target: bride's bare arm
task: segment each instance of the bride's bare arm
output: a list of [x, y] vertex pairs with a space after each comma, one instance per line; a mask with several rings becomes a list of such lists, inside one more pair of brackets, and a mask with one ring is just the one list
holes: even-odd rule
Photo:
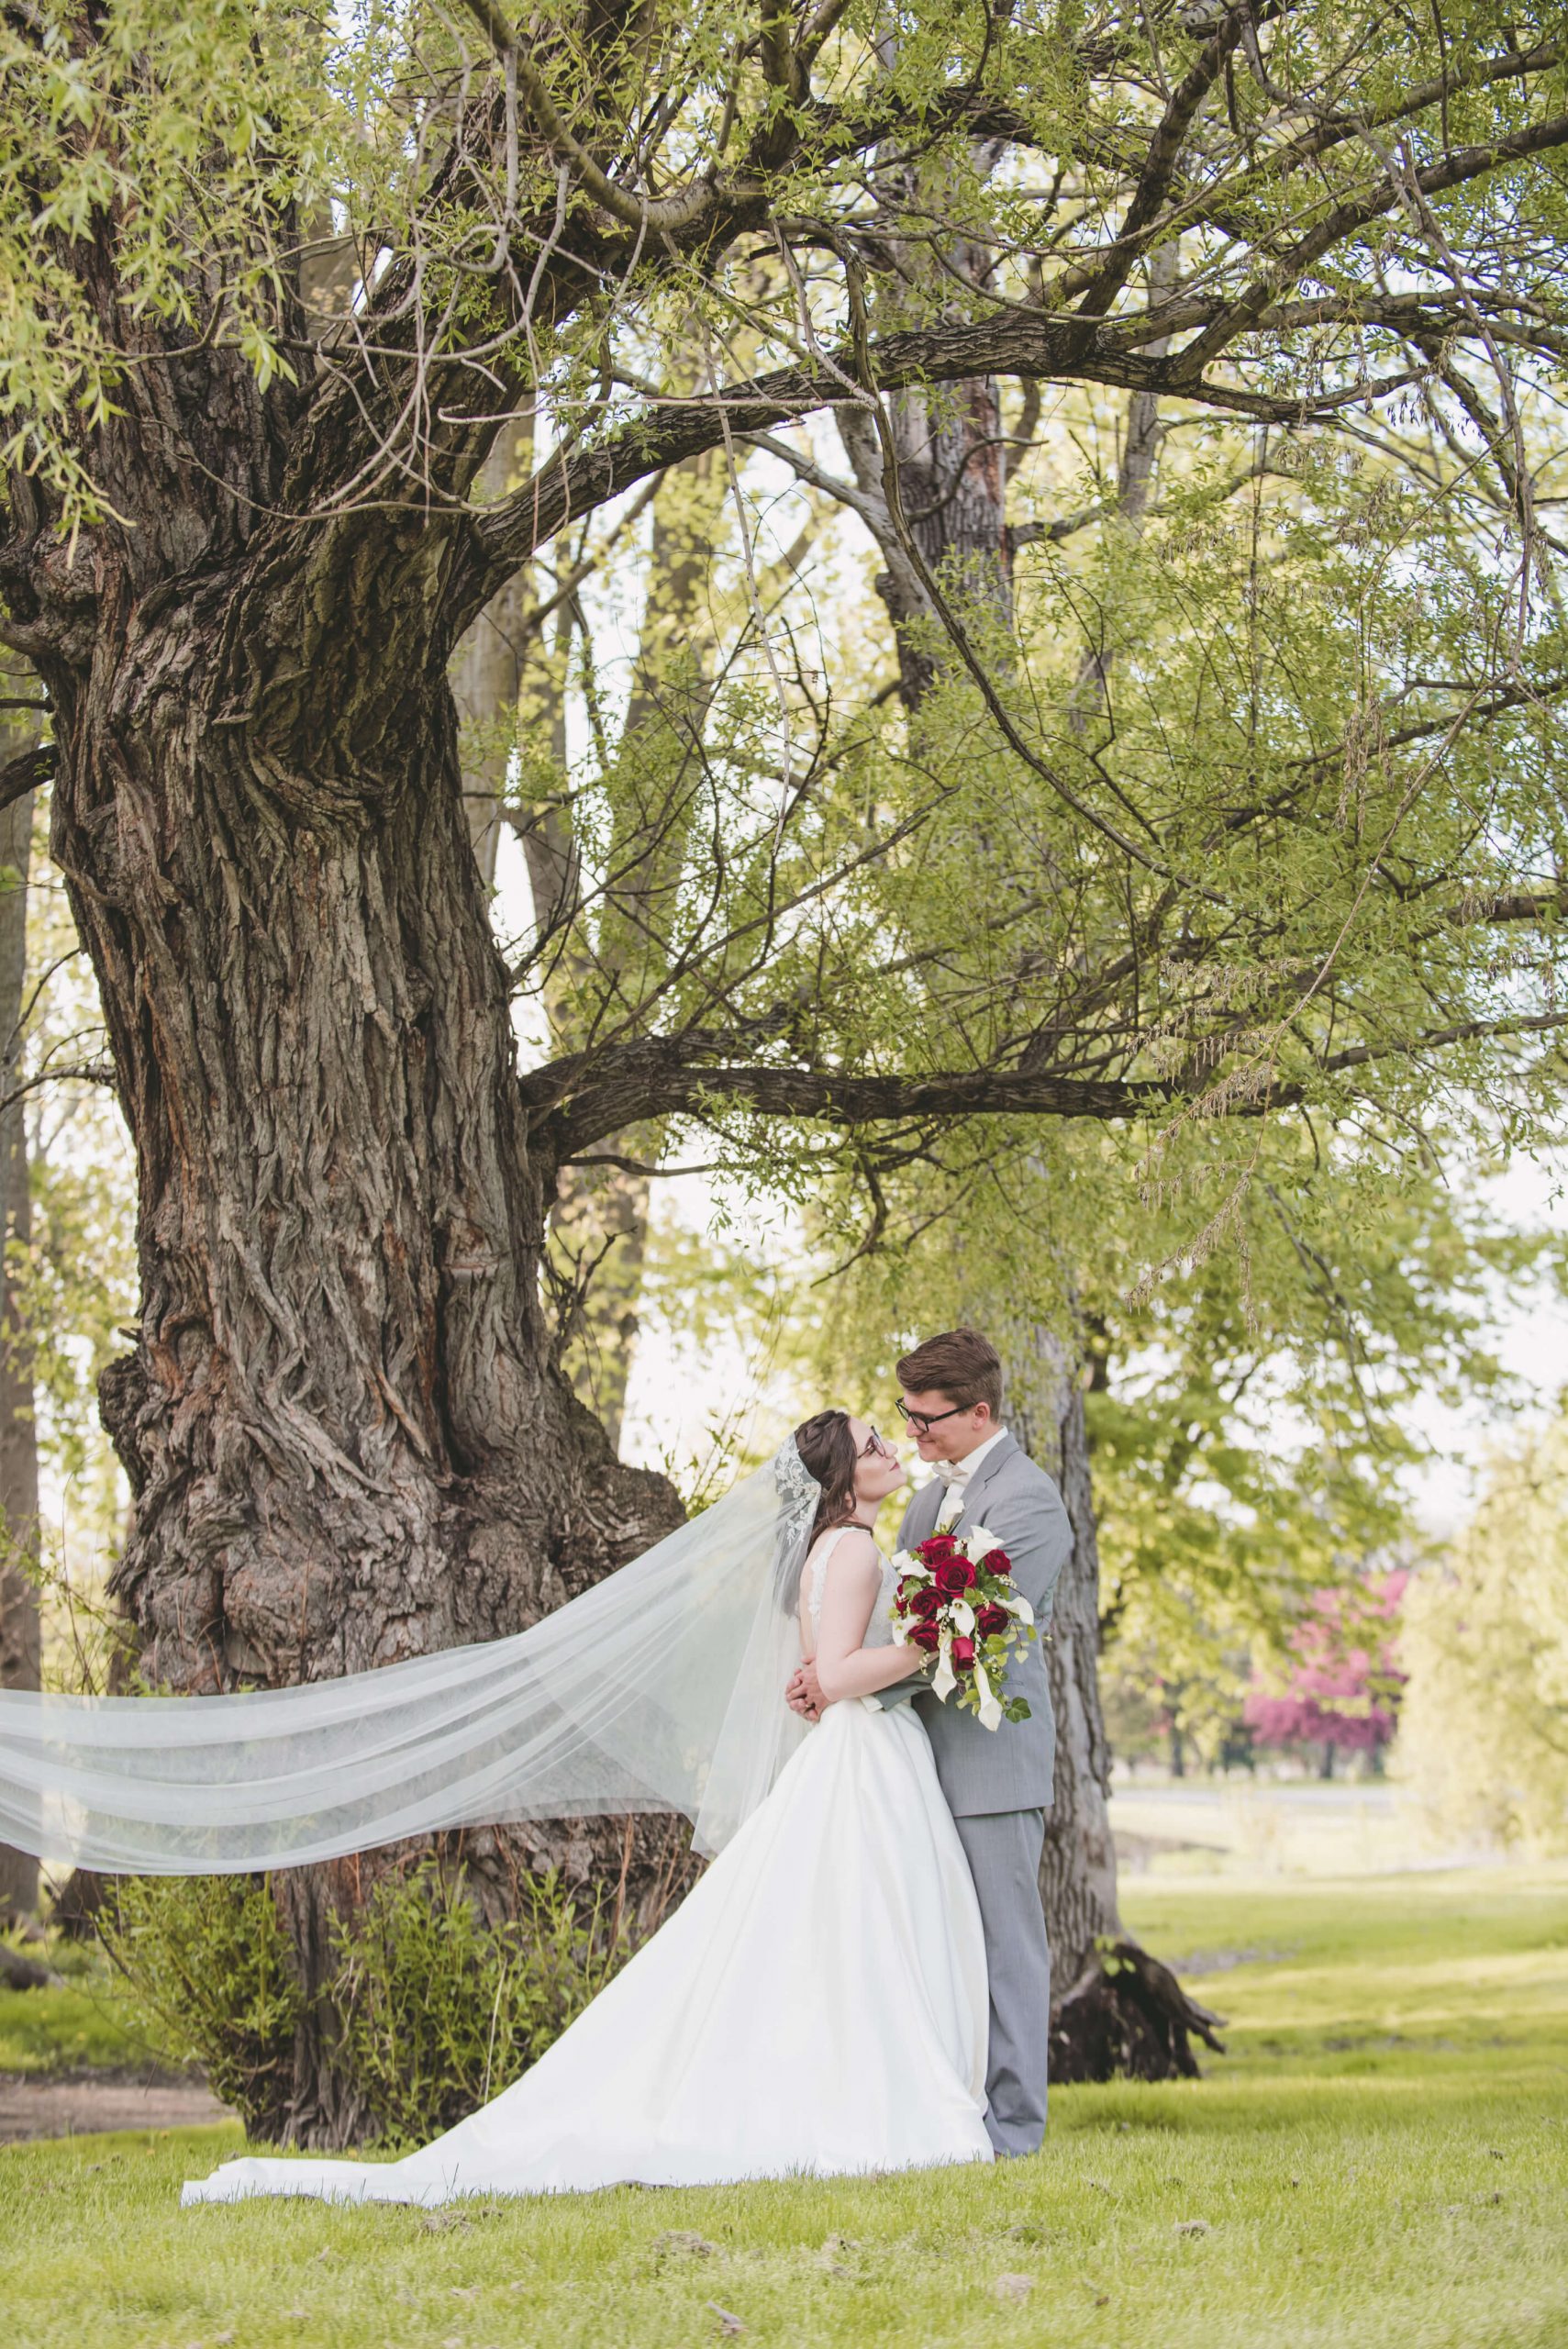
[[828, 1704], [876, 1693], [910, 1675], [923, 1661], [918, 1651], [884, 1644], [867, 1648], [863, 1641], [881, 1587], [881, 1561], [871, 1536], [855, 1529], [844, 1534], [829, 1559], [814, 1662], [823, 1698]]

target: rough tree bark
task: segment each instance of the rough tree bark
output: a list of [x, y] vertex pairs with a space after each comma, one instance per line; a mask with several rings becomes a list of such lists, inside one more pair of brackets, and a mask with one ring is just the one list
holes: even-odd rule
[[[34, 794], [29, 790], [0, 812], [0, 1687], [32, 1689], [40, 1686], [41, 1648], [38, 1583], [39, 1476], [31, 1352], [12, 1276], [12, 1244], [26, 1244], [30, 1235], [29, 1174], [24, 1100], [6, 1101], [19, 1082], [26, 966], [28, 895]], [[30, 1912], [37, 1906], [38, 1867], [33, 1858], [0, 1844], [0, 1920]], [[0, 760], [29, 751], [38, 739], [38, 722], [24, 711], [0, 711]], [[23, 701], [33, 689], [26, 665], [0, 656], [0, 696]]]
[[[149, 1676], [178, 1691], [309, 1681], [517, 1629], [644, 1546], [680, 1515], [662, 1479], [624, 1468], [553, 1368], [538, 1278], [555, 1170], [532, 1150], [517, 1085], [507, 989], [465, 822], [447, 645], [431, 627], [443, 542], [412, 517], [366, 557], [361, 534], [298, 531], [248, 547], [250, 518], [280, 503], [281, 450], [241, 362], [218, 350], [150, 363], [101, 452], [110, 500], [135, 528], [103, 527], [90, 560], [69, 563], [39, 513], [29, 550], [25, 484], [6, 596], [50, 692], [57, 743], [51, 848], [96, 973], [139, 1171], [139, 1341], [103, 1378], [102, 1409], [135, 1491], [134, 1524], [113, 1587], [139, 1631]], [[362, 2120], [319, 1998], [301, 2027], [287, 2108], [264, 2118], [270, 2134], [331, 2148], [354, 2140]], [[328, 1909], [355, 1900], [388, 1856], [278, 1879], [306, 1990], [320, 1990]], [[603, 1840], [600, 1872], [615, 1877], [621, 1831], [612, 1821], [524, 1842], [564, 1861]]]

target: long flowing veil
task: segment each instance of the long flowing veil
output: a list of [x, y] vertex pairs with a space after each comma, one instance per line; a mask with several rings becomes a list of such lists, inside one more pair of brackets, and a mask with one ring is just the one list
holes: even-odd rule
[[795, 1601], [820, 1491], [792, 1442], [713, 1507], [525, 1632], [287, 1689], [202, 1698], [100, 1698], [0, 1692], [0, 1843], [107, 1873], [204, 1874], [300, 1865], [444, 1828], [571, 1815], [669, 1809], [691, 1818], [698, 1850], [715, 1853], [764, 1797], [803, 1730], [783, 1703], [784, 1681], [798, 1654]]

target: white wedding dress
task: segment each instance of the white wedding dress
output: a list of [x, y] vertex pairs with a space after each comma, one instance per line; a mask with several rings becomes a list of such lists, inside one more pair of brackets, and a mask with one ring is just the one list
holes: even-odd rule
[[[984, 2121], [988, 2021], [987, 1980], [979, 1912], [964, 1854], [937, 1778], [927, 1733], [910, 1708], [862, 1700], [833, 1704], [676, 1912], [521, 2079], [430, 2144], [396, 2162], [245, 2157], [183, 2187], [184, 2204], [274, 2194], [436, 2205], [466, 2196], [589, 2190], [616, 2184], [697, 2185], [785, 2176], [859, 2173], [993, 2159]], [[825, 1536], [806, 1567], [806, 1606], [815, 1623], [835, 1535]], [[885, 1640], [893, 1575], [887, 1562], [865, 1643]]]

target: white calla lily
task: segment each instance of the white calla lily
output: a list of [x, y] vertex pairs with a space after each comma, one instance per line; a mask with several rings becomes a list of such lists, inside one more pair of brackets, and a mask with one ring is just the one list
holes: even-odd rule
[[990, 1681], [984, 1666], [977, 1662], [974, 1672], [976, 1690], [979, 1700], [978, 1717], [983, 1727], [993, 1732], [998, 1729], [1003, 1717], [1000, 1704], [992, 1688]]

